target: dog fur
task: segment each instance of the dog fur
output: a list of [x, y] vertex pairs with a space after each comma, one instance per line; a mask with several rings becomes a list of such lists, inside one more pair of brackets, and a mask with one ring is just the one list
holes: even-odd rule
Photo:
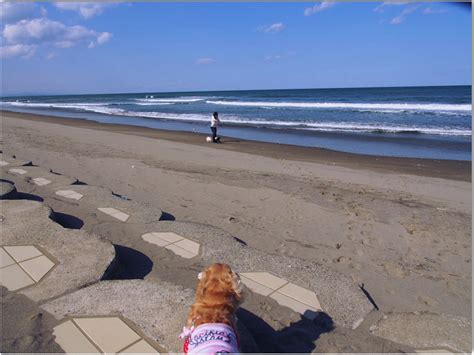
[[242, 290], [239, 277], [227, 264], [215, 263], [210, 266], [200, 273], [196, 293], [195, 302], [191, 307], [188, 315], [187, 322], [188, 327], [196, 327], [202, 324], [209, 323], [223, 323], [235, 328], [235, 313], [239, 306], [242, 300]]

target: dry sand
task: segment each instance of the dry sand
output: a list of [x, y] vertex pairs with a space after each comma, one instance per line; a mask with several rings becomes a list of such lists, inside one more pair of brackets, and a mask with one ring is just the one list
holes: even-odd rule
[[363, 284], [381, 310], [399, 312], [428, 311], [471, 318], [471, 163], [467, 162], [372, 157], [335, 152], [313, 148], [305, 148], [227, 139], [222, 145], [205, 144], [203, 135], [180, 132], [168, 132], [130, 126], [106, 125], [88, 121], [19, 114], [2, 113], [3, 151], [94, 185], [107, 187], [120, 194], [157, 206], [176, 219], [204, 223], [219, 227], [258, 249], [317, 261], [352, 277], [357, 282]]

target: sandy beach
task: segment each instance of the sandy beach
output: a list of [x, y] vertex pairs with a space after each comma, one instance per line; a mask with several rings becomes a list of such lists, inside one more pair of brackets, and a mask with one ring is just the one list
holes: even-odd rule
[[[365, 156], [318, 149], [222, 138], [223, 144], [207, 144], [202, 134], [156, 130], [142, 127], [102, 124], [97, 122], [8, 112], [2, 111], [2, 153], [33, 161], [37, 165], [78, 179], [90, 185], [107, 187], [116, 193], [161, 209], [169, 220], [196, 222], [220, 228], [254, 248], [278, 256], [287, 256], [315, 262], [345, 275], [364, 288], [382, 313], [408, 313], [425, 311], [450, 316], [471, 317], [471, 162]], [[125, 246], [128, 238], [122, 234], [120, 242]]]

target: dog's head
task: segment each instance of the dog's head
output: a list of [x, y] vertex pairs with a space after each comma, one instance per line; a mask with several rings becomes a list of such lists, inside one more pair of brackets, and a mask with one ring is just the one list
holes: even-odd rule
[[226, 264], [216, 263], [207, 268], [198, 275], [199, 280], [196, 291], [196, 299], [194, 304], [191, 309], [188, 319], [189, 326], [193, 324], [196, 326], [203, 323], [222, 323], [231, 324], [233, 316], [239, 305], [242, 299], [242, 289], [239, 276]]

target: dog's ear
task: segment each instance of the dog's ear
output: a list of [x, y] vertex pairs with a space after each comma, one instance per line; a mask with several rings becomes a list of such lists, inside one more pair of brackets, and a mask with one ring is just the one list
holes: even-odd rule
[[236, 273], [232, 271], [232, 276], [231, 274], [232, 280], [233, 289], [236, 295], [237, 300], [240, 300], [242, 296], [243, 286], [239, 275]]

